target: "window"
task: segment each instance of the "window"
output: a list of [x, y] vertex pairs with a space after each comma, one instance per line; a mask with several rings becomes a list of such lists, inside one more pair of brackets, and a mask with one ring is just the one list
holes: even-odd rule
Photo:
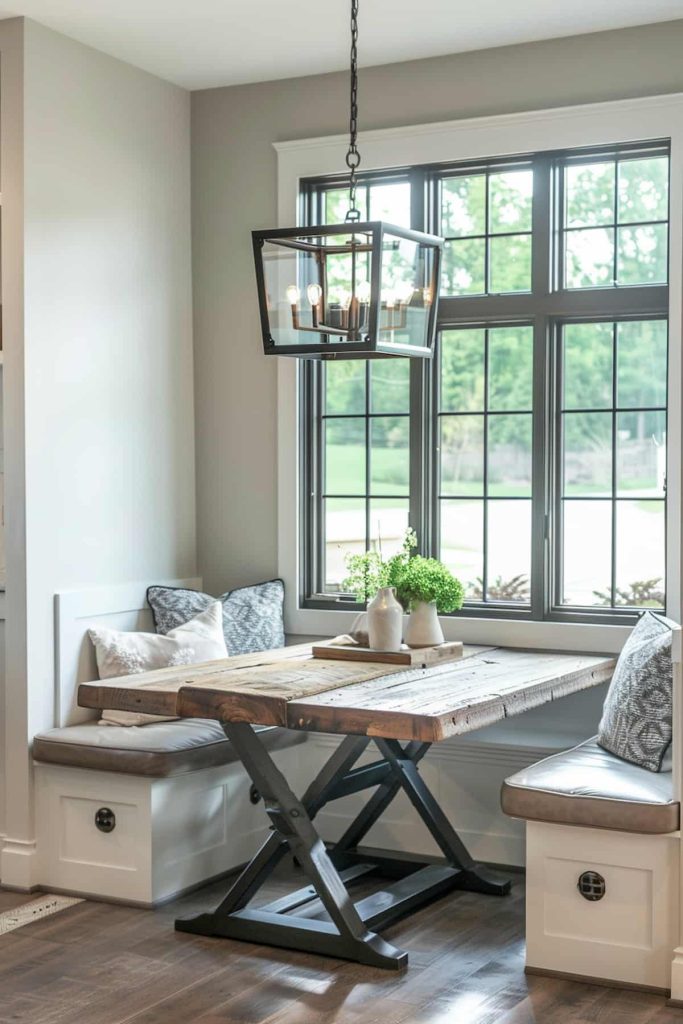
[[[446, 239], [435, 355], [433, 361], [381, 360], [303, 364], [305, 541], [301, 596], [309, 607], [335, 607], [354, 600], [342, 591], [346, 554], [374, 546], [387, 555], [397, 548], [408, 524], [417, 530], [422, 552], [441, 557], [466, 585], [468, 614], [492, 617], [611, 622], [641, 606], [665, 606], [665, 576], [669, 153], [664, 143], [590, 151], [573, 151], [455, 166], [432, 166], [364, 177], [359, 201], [364, 215], [439, 233]], [[308, 221], [343, 219], [348, 199], [342, 180], [304, 181], [302, 195]]]
[[667, 277], [668, 197], [668, 158], [662, 155], [648, 156], [628, 153], [611, 159], [600, 157], [591, 161], [581, 158], [568, 161], [564, 171], [563, 185], [564, 197], [563, 250], [566, 287], [572, 289], [596, 287], [623, 286], [665, 282]]
[[469, 597], [477, 601], [506, 600], [528, 603], [531, 568], [532, 428], [533, 373], [533, 328], [529, 325], [493, 326], [485, 327], [465, 327], [442, 331], [440, 338], [440, 375], [437, 416], [439, 490], [438, 495], [439, 557], [468, 585]]
[[560, 361], [558, 406], [561, 459], [558, 490], [560, 497], [558, 558], [562, 559], [558, 601], [564, 606], [597, 604], [610, 607], [629, 605], [664, 606], [667, 332], [664, 320], [564, 324], [559, 331]]
[[322, 511], [325, 542], [324, 579], [326, 589], [337, 591], [344, 576], [344, 555], [350, 551], [361, 551], [372, 545], [388, 556], [399, 547], [409, 522], [409, 413], [409, 360], [353, 360], [326, 363], [323, 370], [323, 393], [324, 411], [321, 416], [322, 478]]
[[440, 233], [445, 239], [442, 288], [446, 295], [461, 295], [531, 291], [532, 210], [533, 172], [529, 167], [465, 173], [442, 178], [440, 184]]

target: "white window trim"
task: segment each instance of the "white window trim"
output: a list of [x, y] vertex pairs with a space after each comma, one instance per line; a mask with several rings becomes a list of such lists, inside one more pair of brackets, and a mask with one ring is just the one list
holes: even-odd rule
[[[681, 431], [683, 268], [683, 93], [664, 96], [600, 103], [533, 112], [370, 131], [358, 135], [364, 170], [392, 168], [417, 164], [447, 162], [662, 139], [671, 139], [669, 294], [668, 464], [667, 469], [667, 614], [680, 622], [681, 596]], [[280, 357], [278, 363], [278, 570], [286, 585], [286, 625], [289, 632], [331, 636], [348, 630], [356, 614], [352, 612], [307, 609], [299, 607], [300, 517], [298, 390], [297, 360]], [[461, 639], [467, 642], [572, 650], [618, 651], [630, 627], [474, 618], [464, 614], [442, 619], [446, 639]], [[278, 159], [278, 223], [283, 227], [297, 224], [300, 179], [343, 172], [347, 137], [341, 135], [274, 144]]]

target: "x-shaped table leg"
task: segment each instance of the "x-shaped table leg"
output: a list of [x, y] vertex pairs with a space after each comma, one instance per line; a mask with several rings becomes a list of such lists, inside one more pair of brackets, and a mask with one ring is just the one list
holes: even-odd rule
[[[384, 941], [373, 929], [397, 919], [456, 887], [504, 895], [510, 883], [491, 880], [476, 866], [417, 771], [417, 764], [430, 745], [411, 742], [404, 749], [398, 741], [374, 739], [384, 759], [358, 768], [352, 768], [369, 743], [369, 738], [347, 736], [299, 800], [250, 725], [243, 723], [226, 723], [224, 728], [265, 803], [274, 831], [248, 866], [243, 871], [215, 912], [176, 922], [177, 930], [226, 937], [330, 955], [380, 967], [400, 970], [407, 965], [407, 954]], [[406, 792], [445, 855], [446, 863], [422, 865], [405, 859], [398, 863], [397, 881], [354, 905], [346, 885], [365, 875], [384, 871], [384, 860], [357, 850], [358, 843], [402, 788]], [[371, 787], [379, 788], [330, 854], [312, 824], [315, 815], [330, 800]], [[293, 854], [312, 884], [259, 910], [247, 909], [250, 902], [287, 850]], [[323, 909], [330, 920], [318, 919]], [[305, 907], [298, 916], [290, 912]]]

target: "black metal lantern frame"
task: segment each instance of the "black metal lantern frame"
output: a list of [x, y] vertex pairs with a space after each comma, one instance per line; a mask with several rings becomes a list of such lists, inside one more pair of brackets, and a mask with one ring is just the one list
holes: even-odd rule
[[403, 356], [430, 358], [433, 350], [443, 239], [382, 221], [348, 221], [342, 224], [256, 231], [252, 232], [264, 352], [270, 354], [322, 359]]
[[349, 147], [345, 158], [349, 173], [349, 209], [343, 224], [252, 232], [264, 353], [309, 358], [377, 358], [391, 356], [432, 357], [443, 240], [435, 236], [403, 228], [381, 221], [360, 221], [361, 214], [356, 205], [357, 173], [361, 160], [357, 144], [358, 126], [358, 67], [357, 56], [359, 0], [350, 0], [351, 20]]

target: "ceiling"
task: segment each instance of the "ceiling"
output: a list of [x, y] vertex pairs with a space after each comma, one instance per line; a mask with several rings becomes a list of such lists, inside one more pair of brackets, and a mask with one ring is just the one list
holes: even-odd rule
[[[277, 79], [344, 69], [348, 63], [349, 0], [0, 0], [0, 18], [22, 15], [190, 89]], [[541, 0], [360, 0], [360, 63], [367, 66], [528, 41], [683, 18], [683, 0], [572, 0], [568, 3]]]

